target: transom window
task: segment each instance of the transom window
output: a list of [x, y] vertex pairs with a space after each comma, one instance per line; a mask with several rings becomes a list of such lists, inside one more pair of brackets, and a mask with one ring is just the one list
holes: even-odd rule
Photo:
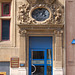
[[2, 3], [2, 16], [10, 16], [10, 3]]

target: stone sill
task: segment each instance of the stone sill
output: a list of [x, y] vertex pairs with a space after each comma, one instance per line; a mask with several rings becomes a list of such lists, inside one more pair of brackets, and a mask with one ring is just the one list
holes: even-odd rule
[[0, 19], [11, 19], [11, 17], [9, 16], [1, 16]]
[[11, 41], [7, 40], [9, 41], [0, 41], [0, 47], [8, 47], [12, 46], [12, 45]]

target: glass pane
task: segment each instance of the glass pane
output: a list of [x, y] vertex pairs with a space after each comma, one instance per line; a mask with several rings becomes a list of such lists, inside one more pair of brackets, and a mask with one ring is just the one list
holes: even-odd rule
[[51, 49], [47, 49], [47, 59], [51, 59]]
[[8, 15], [9, 14], [10, 6], [9, 4], [3, 4], [3, 15]]
[[47, 75], [51, 75], [51, 66], [47, 66]]
[[32, 17], [38, 21], [43, 21], [47, 19], [47, 17], [48, 19], [50, 14], [49, 11], [47, 9], [43, 8], [39, 8], [35, 9], [32, 13]]
[[2, 20], [2, 40], [9, 40], [9, 31], [10, 27], [9, 29], [10, 25], [10, 20]]
[[36, 66], [35, 65], [36, 69], [36, 71], [34, 71], [35, 69], [35, 68], [32, 68], [32, 70], [34, 73], [31, 74], [34, 75], [44, 75], [44, 66]]
[[32, 60], [32, 64], [44, 64], [44, 60]]
[[32, 51], [32, 59], [44, 59], [44, 51]]
[[51, 60], [47, 60], [47, 64], [51, 64]]

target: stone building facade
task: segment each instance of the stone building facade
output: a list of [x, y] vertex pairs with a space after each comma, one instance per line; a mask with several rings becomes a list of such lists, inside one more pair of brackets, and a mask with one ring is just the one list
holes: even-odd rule
[[[70, 75], [68, 74], [68, 70], [73, 69], [69, 68], [68, 67], [70, 66], [66, 66], [66, 51], [67, 51], [66, 47], [66, 45], [68, 49], [72, 48], [68, 48], [69, 40], [69, 37], [67, 40], [68, 42], [65, 42], [66, 38], [65, 34], [66, 32], [65, 30], [68, 30], [70, 27], [71, 22], [70, 21], [67, 23], [69, 26], [69, 28], [65, 26], [65, 2], [64, 0], [0, 0], [0, 74], [5, 75], [67, 75], [65, 74]], [[70, 13], [70, 11], [74, 9], [70, 8], [70, 4], [68, 4], [73, 2], [73, 0], [69, 1], [66, 1], [66, 6], [69, 12], [66, 12], [67, 13], [66, 17], [67, 19], [66, 21], [70, 20], [69, 16], [68, 15], [72, 16], [74, 14]], [[69, 59], [67, 62], [73, 65], [73, 62], [72, 62], [74, 58], [72, 58], [74, 55], [74, 53], [72, 57], [73, 50], [72, 52], [69, 50], [69, 54], [70, 52], [69, 56], [67, 52], [67, 54], [68, 56], [67, 59]], [[72, 35], [71, 31], [67, 32], [67, 38], [68, 37], [70, 33]], [[5, 25], [6, 25], [9, 24], [11, 25], [8, 25], [9, 31], [6, 28]], [[7, 9], [7, 10], [5, 10], [5, 6]], [[6, 33], [7, 31], [9, 32], [7, 33]], [[9, 12], [7, 11], [8, 10], [9, 10]], [[64, 28], [66, 27], [67, 29]], [[9, 38], [4, 38], [7, 37]], [[71, 38], [70, 41], [71, 43]], [[65, 44], [67, 43], [67, 45]], [[67, 65], [69, 65], [68, 63]], [[71, 75], [71, 71], [70, 72]]]
[[65, 24], [66, 28], [66, 74], [69, 75], [74, 75], [75, 71], [74, 72], [75, 68], [75, 64], [74, 66], [75, 62], [75, 54], [74, 56], [75, 50], [74, 52], [75, 48], [74, 47], [75, 45], [71, 43], [74, 39], [75, 37], [75, 32], [74, 34], [75, 30], [74, 27], [75, 29], [75, 20], [74, 22], [75, 18], [74, 20], [75, 16], [74, 18], [75, 13], [74, 15], [75, 11], [75, 10], [73, 10], [75, 7], [74, 3], [75, 5], [75, 1], [73, 0], [66, 0], [65, 4], [66, 6], [66, 26]]

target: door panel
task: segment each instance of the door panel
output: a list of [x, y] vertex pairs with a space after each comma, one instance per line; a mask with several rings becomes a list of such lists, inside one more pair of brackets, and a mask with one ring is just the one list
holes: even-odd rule
[[[33, 66], [34, 65], [34, 68], [33, 67], [31, 67], [31, 70], [32, 70], [32, 75], [45, 75], [46, 72], [45, 70], [46, 70], [45, 63], [46, 62], [45, 60], [46, 60], [46, 56], [45, 56], [46, 50], [40, 50], [40, 49], [39, 50], [34, 49], [34, 50], [31, 50], [32, 54], [31, 54], [32, 56], [31, 57], [32, 59], [31, 59], [31, 64]], [[34, 70], [33, 70], [34, 69]]]
[[39, 50], [33, 49], [35, 50], [31, 49], [30, 48], [31, 55], [30, 53], [31, 57], [30, 61], [31, 63], [30, 62], [31, 66], [30, 64], [31, 68], [30, 66], [31, 70], [30, 68], [30, 74], [28, 75], [52, 75], [52, 59], [51, 55], [52, 57], [51, 49], [41, 50], [40, 48]]
[[53, 66], [52, 61], [53, 61], [52, 58], [52, 37], [30, 37], [29, 42], [30, 40], [29, 45], [29, 75], [52, 75], [52, 64]]

